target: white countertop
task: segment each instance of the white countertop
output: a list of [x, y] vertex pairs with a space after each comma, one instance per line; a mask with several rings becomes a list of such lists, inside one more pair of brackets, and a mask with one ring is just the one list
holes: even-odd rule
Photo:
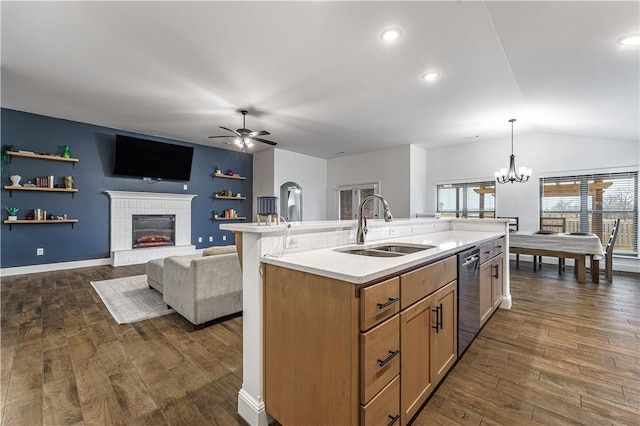
[[437, 247], [418, 252], [395, 257], [372, 257], [338, 252], [333, 248], [321, 249], [289, 254], [279, 257], [262, 256], [261, 262], [358, 284], [362, 284], [388, 276], [427, 262], [433, 260], [451, 255], [470, 247], [504, 235], [505, 233], [481, 231], [445, 231], [383, 240], [378, 240], [360, 245], [351, 245], [336, 247], [340, 249], [349, 247], [364, 248], [383, 243], [396, 242], [431, 245]]
[[[468, 218], [464, 219], [444, 218], [440, 219], [430, 218], [394, 218], [393, 222], [386, 222], [381, 219], [370, 219], [367, 224], [370, 229], [377, 227], [394, 226], [413, 224], [439, 223], [480, 224], [485, 224], [489, 222], [502, 223], [509, 222], [509, 219], [490, 219]], [[334, 230], [357, 229], [358, 220], [325, 220], [318, 221], [291, 222], [291, 231], [329, 231]], [[220, 224], [220, 229], [236, 232], [242, 232], [262, 234], [280, 233], [288, 228], [283, 221], [278, 225], [262, 225], [255, 223], [226, 223]]]

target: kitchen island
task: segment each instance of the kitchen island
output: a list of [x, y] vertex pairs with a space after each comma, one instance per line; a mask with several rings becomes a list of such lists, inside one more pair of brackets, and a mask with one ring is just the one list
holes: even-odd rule
[[[243, 384], [238, 396], [238, 412], [250, 425], [267, 425], [268, 421], [264, 399], [264, 372], [263, 309], [264, 305], [262, 275], [263, 263], [308, 274], [358, 285], [384, 279], [414, 267], [451, 256], [464, 249], [508, 234], [506, 220], [446, 219], [412, 219], [389, 222], [370, 221], [366, 246], [385, 241], [433, 245], [434, 248], [411, 254], [388, 258], [374, 258], [337, 252], [335, 248], [348, 248], [355, 239], [356, 221], [303, 222], [294, 224], [289, 229], [286, 225], [272, 226], [259, 226], [255, 224], [224, 224], [221, 228], [235, 232], [237, 243], [242, 251], [243, 275]], [[502, 308], [511, 308], [508, 275], [508, 262], [503, 263]]]

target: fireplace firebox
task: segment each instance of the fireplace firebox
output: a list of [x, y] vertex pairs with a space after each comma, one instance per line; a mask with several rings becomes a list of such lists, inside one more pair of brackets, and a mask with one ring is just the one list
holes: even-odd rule
[[175, 246], [175, 215], [132, 215], [132, 248], [138, 248], [168, 246]]

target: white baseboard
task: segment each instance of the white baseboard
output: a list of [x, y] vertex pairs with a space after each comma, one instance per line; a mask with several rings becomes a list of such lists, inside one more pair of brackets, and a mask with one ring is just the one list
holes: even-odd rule
[[[0, 268], [0, 277], [5, 276], [11, 276], [35, 273], [49, 272], [54, 271], [90, 267], [108, 265], [112, 265], [112, 258], [101, 258], [99, 259], [54, 263], [33, 265], [17, 267], [5, 268]], [[195, 249], [192, 253], [202, 253], [204, 249]], [[139, 263], [145, 263], [145, 261]]]
[[101, 259], [95, 259], [79, 261], [66, 262], [43, 264], [34, 265], [17, 267], [5, 268], [0, 269], [0, 276], [10, 276], [54, 271], [90, 267], [96, 266], [111, 265], [111, 258], [103, 258]]
[[244, 389], [240, 389], [238, 396], [238, 414], [251, 426], [267, 426], [272, 420], [266, 412], [264, 402], [262, 401], [258, 401]]

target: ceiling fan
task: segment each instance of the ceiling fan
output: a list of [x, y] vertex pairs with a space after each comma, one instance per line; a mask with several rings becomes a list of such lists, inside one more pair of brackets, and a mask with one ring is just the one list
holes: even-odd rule
[[230, 137], [234, 138], [234, 144], [239, 148], [244, 150], [251, 149], [254, 145], [253, 141], [256, 141], [268, 144], [274, 146], [278, 144], [275, 142], [260, 138], [258, 136], [271, 135], [268, 131], [263, 130], [259, 131], [253, 131], [246, 128], [245, 119], [249, 111], [243, 110], [238, 111], [243, 115], [243, 127], [234, 131], [226, 127], [220, 126], [219, 127], [232, 133], [234, 135], [216, 136], [209, 136], [209, 138], [226, 138]]

